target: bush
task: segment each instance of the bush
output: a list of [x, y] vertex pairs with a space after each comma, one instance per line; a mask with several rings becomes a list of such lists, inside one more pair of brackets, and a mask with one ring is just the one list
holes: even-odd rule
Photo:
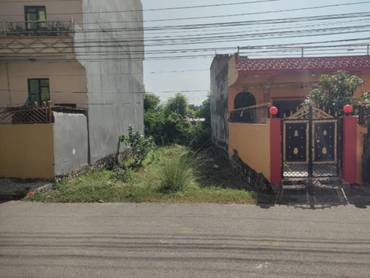
[[316, 105], [323, 106], [336, 112], [340, 115], [343, 113], [343, 106], [346, 104], [350, 104], [353, 102], [353, 98], [354, 92], [358, 89], [361, 84], [363, 84], [363, 80], [359, 77], [343, 71], [339, 71], [332, 74], [325, 74], [321, 75], [319, 84], [318, 88], [311, 91], [307, 98], [308, 102]]
[[129, 127], [128, 135], [124, 135], [120, 137], [120, 143], [124, 143], [127, 149], [125, 150], [120, 164], [121, 168], [126, 170], [135, 169], [141, 167], [143, 162], [150, 151], [154, 149], [155, 145], [151, 137], [146, 138], [138, 132], [133, 131], [132, 127]]
[[130, 182], [132, 179], [132, 170], [130, 169], [125, 169], [118, 167], [114, 169], [112, 177], [115, 181], [120, 181], [126, 183]]
[[191, 127], [191, 131], [190, 129], [191, 139], [188, 145], [194, 149], [201, 150], [209, 147], [212, 145], [211, 136], [211, 129], [206, 126], [202, 123], [199, 123]]
[[[154, 140], [157, 145], [162, 145], [177, 144], [188, 145], [197, 149], [209, 146], [211, 141], [210, 114], [210, 102], [209, 98], [203, 102], [202, 106], [189, 105], [185, 96], [178, 94], [174, 97], [169, 99], [167, 103], [163, 106], [159, 104], [159, 98], [147, 92], [145, 95], [145, 103], [144, 107], [145, 111], [144, 119], [145, 127], [145, 134], [153, 137]], [[192, 122], [192, 119], [198, 119], [202, 118], [206, 121], [196, 123]]]
[[165, 161], [161, 167], [159, 172], [160, 178], [160, 186], [159, 190], [164, 193], [175, 193], [184, 190], [187, 186], [193, 182], [193, 174], [190, 160], [184, 157], [182, 157], [177, 159]]

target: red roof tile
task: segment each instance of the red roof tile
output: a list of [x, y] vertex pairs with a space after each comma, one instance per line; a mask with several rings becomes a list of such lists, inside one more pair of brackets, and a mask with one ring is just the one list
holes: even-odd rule
[[247, 72], [279, 71], [309, 71], [326, 70], [330, 71], [343, 70], [351, 70], [370, 69], [370, 56], [341, 56], [339, 57], [315, 57], [293, 58], [279, 58], [257, 59], [250, 59], [246, 57], [239, 57], [237, 60], [237, 70]]

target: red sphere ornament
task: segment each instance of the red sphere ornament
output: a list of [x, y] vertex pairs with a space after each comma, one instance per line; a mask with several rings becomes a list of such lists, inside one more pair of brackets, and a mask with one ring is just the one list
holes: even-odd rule
[[353, 106], [349, 104], [348, 104], [344, 106], [343, 109], [344, 113], [349, 114], [353, 112]]
[[271, 106], [273, 107], [270, 107], [269, 111], [272, 116], [276, 116], [277, 115], [279, 111], [277, 107], [275, 106]]

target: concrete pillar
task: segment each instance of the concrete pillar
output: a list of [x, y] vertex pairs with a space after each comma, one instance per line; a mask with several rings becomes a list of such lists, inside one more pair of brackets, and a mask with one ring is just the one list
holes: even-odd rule
[[271, 171], [271, 175], [270, 180], [271, 184], [277, 186], [281, 186], [282, 179], [281, 170], [282, 155], [282, 151], [281, 124], [281, 119], [274, 118], [270, 120], [270, 139]]
[[356, 150], [357, 134], [357, 117], [353, 116], [344, 116], [343, 121], [343, 178], [346, 182], [351, 183], [355, 183], [357, 179], [357, 154]]

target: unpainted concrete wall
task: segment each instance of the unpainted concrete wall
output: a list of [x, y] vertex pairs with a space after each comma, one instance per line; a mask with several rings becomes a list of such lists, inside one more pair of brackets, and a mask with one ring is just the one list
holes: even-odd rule
[[88, 140], [87, 119], [85, 115], [81, 114], [55, 113], [54, 111], [54, 117], [55, 121], [54, 126], [54, 169], [56, 176], [62, 176], [67, 175], [88, 165]]
[[211, 68], [211, 93], [210, 97], [211, 109], [211, 116], [212, 138], [213, 143], [227, 151], [228, 137], [228, 113], [227, 109], [228, 89], [228, 73], [229, 69], [228, 65], [229, 57], [228, 55], [217, 55], [214, 59]]
[[24, 179], [33, 178], [52, 179], [54, 176], [54, 167], [53, 138], [53, 124], [39, 124], [17, 125], [7, 124], [5, 125], [0, 125], [0, 177], [17, 178]]
[[231, 157], [236, 150], [241, 160], [258, 173], [262, 173], [270, 182], [271, 172], [271, 163], [270, 120], [265, 124], [229, 123], [229, 131], [230, 135], [229, 142], [229, 154]]
[[[143, 83], [143, 61], [144, 55], [143, 32], [143, 23], [142, 12], [103, 13], [106, 11], [117, 11], [142, 10], [141, 0], [108, 0], [104, 1], [98, 0], [83, 0], [84, 23], [89, 23], [86, 28], [102, 30], [99, 32], [88, 32], [76, 34], [75, 42], [82, 45], [86, 41], [95, 41], [87, 47], [75, 49], [77, 58], [86, 70], [87, 78], [89, 118], [91, 161], [93, 163], [116, 152], [119, 136], [127, 132], [130, 125], [136, 130], [144, 132], [143, 109], [144, 88]], [[95, 53], [100, 52], [107, 53], [103, 56]], [[115, 28], [121, 30], [116, 32], [110, 31]], [[132, 31], [125, 31], [126, 27]]]

